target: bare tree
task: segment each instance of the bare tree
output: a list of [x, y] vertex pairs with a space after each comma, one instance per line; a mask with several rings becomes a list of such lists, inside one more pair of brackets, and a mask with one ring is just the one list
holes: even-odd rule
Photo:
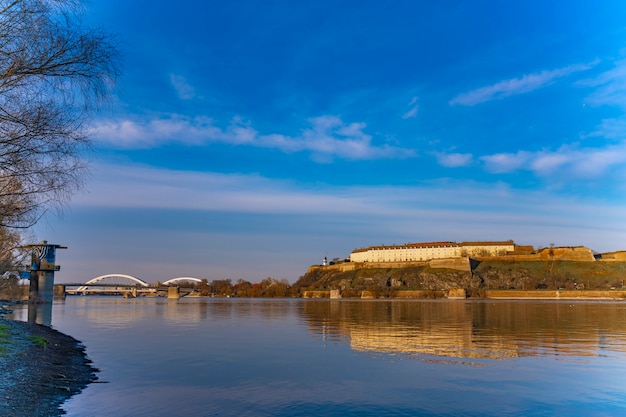
[[20, 269], [18, 263], [22, 262], [27, 262], [26, 253], [20, 246], [20, 235], [14, 230], [4, 227], [0, 227], [0, 275], [5, 274], [5, 272], [15, 272]]
[[107, 98], [119, 74], [119, 53], [111, 36], [92, 28], [86, 27], [81, 20], [82, 0], [0, 0], [0, 227], [27, 228], [33, 225], [45, 210], [63, 203], [80, 187], [86, 171], [85, 156], [89, 146], [89, 117]]

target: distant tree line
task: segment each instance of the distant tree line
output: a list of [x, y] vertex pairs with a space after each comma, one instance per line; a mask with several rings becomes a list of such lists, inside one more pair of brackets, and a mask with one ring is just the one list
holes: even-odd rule
[[202, 282], [184, 285], [194, 288], [199, 295], [204, 296], [229, 297], [261, 297], [276, 298], [297, 296], [298, 294], [285, 278], [279, 280], [269, 277], [262, 279], [259, 283], [253, 283], [243, 279], [239, 279], [233, 284], [232, 279], [225, 279], [209, 281], [204, 279]]

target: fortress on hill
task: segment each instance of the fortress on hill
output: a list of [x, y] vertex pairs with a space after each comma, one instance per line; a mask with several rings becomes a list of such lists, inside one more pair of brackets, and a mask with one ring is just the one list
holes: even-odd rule
[[455, 258], [459, 257], [496, 256], [518, 253], [529, 253], [535, 250], [532, 246], [517, 246], [512, 239], [507, 241], [483, 242], [437, 242], [409, 243], [402, 245], [380, 246], [374, 246], [356, 249], [350, 254], [350, 262], [403, 262], [426, 261], [434, 259]]
[[536, 249], [530, 245], [518, 245], [512, 240], [506, 241], [477, 241], [453, 242], [449, 241], [433, 242], [408, 243], [401, 245], [390, 245], [372, 246], [353, 250], [347, 259], [334, 263], [351, 263], [354, 267], [378, 264], [393, 264], [420, 263], [437, 261], [466, 259], [523, 261], [544, 260], [594, 261], [598, 260], [609, 261], [626, 261], [626, 252], [621, 251], [603, 254], [594, 254], [590, 249], [583, 246], [550, 247]]
[[375, 246], [354, 249], [348, 258], [342, 259], [336, 258], [329, 264], [325, 257], [322, 265], [312, 265], [298, 282], [305, 298], [439, 298], [464, 299], [468, 297], [516, 299], [535, 298], [557, 299], [626, 299], [626, 251], [595, 253], [585, 246], [554, 246], [535, 248], [529, 245], [518, 245], [512, 240], [503, 241], [425, 242]]

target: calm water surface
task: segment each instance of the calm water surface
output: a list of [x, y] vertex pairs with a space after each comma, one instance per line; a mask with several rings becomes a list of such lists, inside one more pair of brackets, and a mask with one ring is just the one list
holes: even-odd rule
[[[626, 304], [590, 302], [421, 301], [204, 299], [185, 298], [176, 301], [161, 298], [71, 297], [53, 306], [51, 326], [84, 342], [103, 383], [92, 384], [63, 406], [69, 416], [366, 416], [553, 416], [607, 416], [626, 415]], [[26, 310], [16, 310], [14, 318], [26, 320]]]

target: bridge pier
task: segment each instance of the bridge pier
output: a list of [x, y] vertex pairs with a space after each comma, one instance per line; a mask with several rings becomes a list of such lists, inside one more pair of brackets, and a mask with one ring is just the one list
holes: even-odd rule
[[134, 287], [130, 289], [130, 291], [123, 292], [123, 297], [126, 298], [137, 298], [138, 292], [136, 287]]
[[168, 299], [179, 299], [180, 297], [180, 292], [179, 287], [175, 286], [172, 286], [168, 287]]
[[53, 295], [54, 299], [65, 299], [66, 297], [66, 286], [62, 284], [55, 284], [53, 288]]

